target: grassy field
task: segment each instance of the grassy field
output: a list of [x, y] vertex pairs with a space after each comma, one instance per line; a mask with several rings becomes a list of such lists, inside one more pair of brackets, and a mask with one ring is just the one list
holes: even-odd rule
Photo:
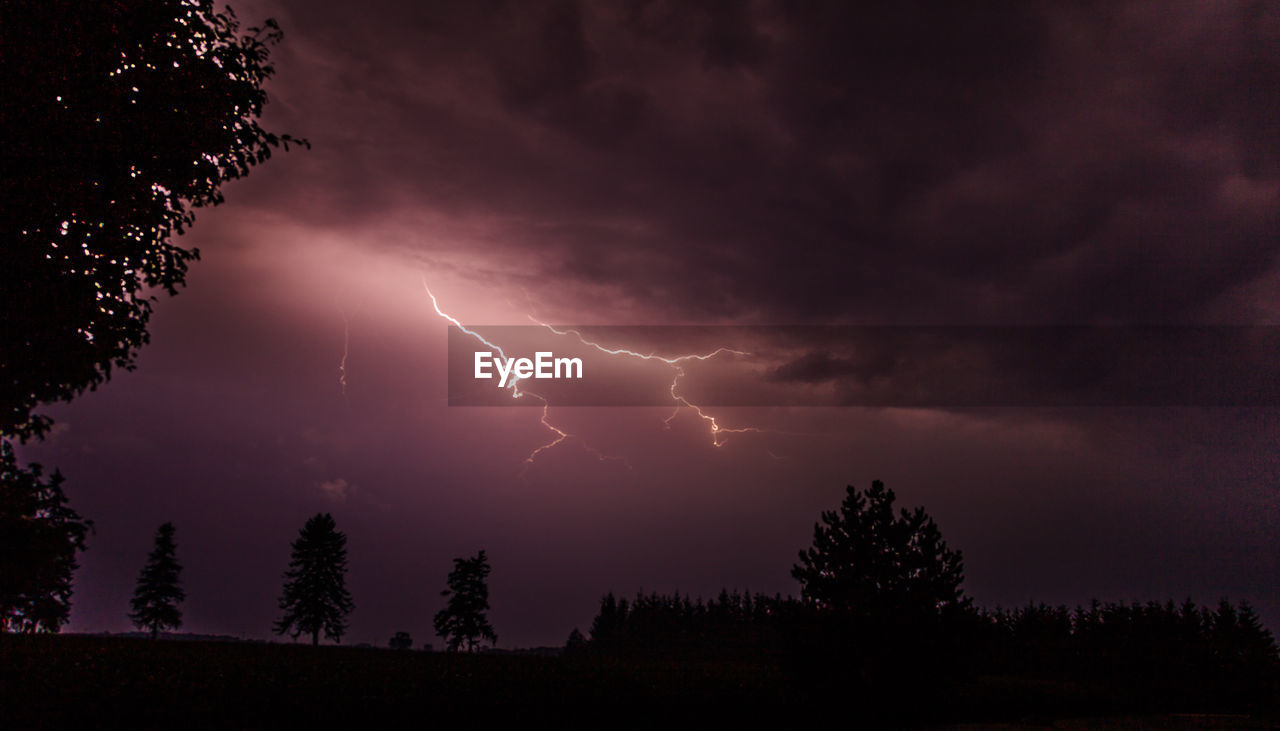
[[[772, 728], [812, 728], [825, 719], [841, 719], [845, 728], [867, 719], [852, 694], [801, 686], [770, 665], [682, 662], [627, 662], [603, 658], [566, 658], [507, 655], [466, 655], [281, 644], [148, 640], [100, 637], [0, 635], [0, 728], [277, 728], [317, 724], [371, 728], [397, 726], [465, 728], [521, 725], [543, 717], [562, 727], [620, 728], [760, 726], [767, 719], [784, 719]], [[1096, 727], [1271, 728], [1266, 719], [1237, 716], [1143, 716], [1134, 720], [1110, 712], [1105, 696], [1090, 688], [1006, 679], [981, 679], [954, 689], [941, 708], [903, 707], [877, 722], [1030, 722], [1043, 725], [1064, 718]], [[1079, 719], [1109, 713], [1110, 719]]]
[[0, 729], [57, 726], [215, 728], [265, 728], [314, 721], [362, 724], [370, 720], [423, 723], [439, 720], [478, 726], [501, 720], [539, 717], [591, 719], [599, 712], [624, 720], [659, 720], [695, 706], [725, 708], [745, 717], [759, 708], [792, 705], [775, 671], [762, 667], [681, 663], [624, 663], [598, 659], [579, 661], [550, 657], [466, 655], [284, 644], [166, 641], [115, 638], [0, 636]]

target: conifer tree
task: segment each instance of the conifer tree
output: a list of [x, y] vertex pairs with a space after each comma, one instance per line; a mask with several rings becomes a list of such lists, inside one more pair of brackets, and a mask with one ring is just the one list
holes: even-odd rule
[[147, 563], [141, 571], [131, 604], [132, 612], [129, 616], [136, 627], [150, 632], [153, 640], [161, 629], [178, 629], [182, 622], [182, 614], [178, 606], [185, 598], [185, 594], [179, 583], [180, 566], [175, 558], [174, 525], [167, 521], [157, 529], [154, 546]]
[[345, 534], [337, 531], [335, 521], [329, 513], [323, 513], [309, 519], [292, 545], [292, 558], [284, 577], [286, 581], [279, 605], [285, 614], [274, 624], [276, 634], [289, 634], [296, 639], [300, 634], [310, 634], [313, 645], [318, 645], [320, 633], [338, 643], [346, 630], [346, 617], [353, 609], [352, 599], [345, 586], [347, 559]]

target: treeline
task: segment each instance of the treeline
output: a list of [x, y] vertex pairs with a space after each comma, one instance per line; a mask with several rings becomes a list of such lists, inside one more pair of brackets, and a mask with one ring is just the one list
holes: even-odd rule
[[726, 591], [708, 601], [676, 595], [641, 594], [630, 600], [607, 594], [601, 601], [599, 612], [593, 621], [586, 649], [594, 652], [629, 657], [701, 657], [722, 660], [747, 660], [782, 656], [788, 646], [789, 634], [786, 629], [799, 606], [793, 599]]
[[963, 590], [962, 553], [949, 547], [924, 509], [895, 509], [895, 493], [875, 480], [866, 492], [849, 486], [839, 510], [822, 512], [811, 547], [800, 552], [791, 574], [802, 586], [799, 599], [723, 591], [709, 602], [678, 595], [642, 594], [631, 600], [604, 595], [587, 641], [572, 641], [567, 649], [613, 657], [773, 664], [803, 694], [829, 691], [857, 697], [860, 705], [892, 718], [922, 706], [964, 708], [974, 687], [1019, 687], [1001, 702], [1043, 711], [1054, 704], [1033, 697], [1026, 684], [1080, 694], [1093, 711], [1134, 710], [1235, 710], [1266, 706], [1275, 708], [1280, 694], [1280, 659], [1274, 639], [1247, 602], [1221, 602], [1216, 609], [1185, 603], [1095, 603], [1074, 609], [1036, 605], [1014, 610], [977, 608]]
[[629, 658], [773, 663], [808, 681], [836, 684], [856, 680], [869, 692], [927, 692], [960, 681], [994, 677], [1011, 677], [1076, 684], [1096, 689], [1121, 705], [1161, 708], [1234, 709], [1272, 705], [1280, 688], [1280, 662], [1276, 642], [1247, 602], [1233, 604], [1224, 600], [1214, 609], [1192, 603], [1099, 603], [1073, 609], [1036, 604], [1014, 610], [966, 608], [928, 620], [885, 617], [875, 619], [834, 612], [788, 597], [723, 591], [711, 600], [653, 593], [620, 599], [611, 593], [603, 597], [582, 653]]
[[824, 683], [854, 676], [876, 684], [909, 686], [934, 681], [949, 674], [961, 661], [962, 650], [980, 636], [977, 614], [961, 609], [930, 616], [903, 612], [861, 617], [811, 604], [796, 598], [724, 591], [710, 601], [657, 593], [639, 594], [630, 600], [605, 594], [581, 652], [632, 659], [761, 663], [775, 664], [810, 683]]
[[1280, 661], [1275, 640], [1246, 600], [1235, 604], [1223, 599], [1214, 610], [1187, 600], [1176, 606], [1174, 602], [1092, 603], [1087, 607], [1031, 605], [1018, 609], [981, 612], [971, 654], [972, 669], [979, 672], [1059, 679], [1087, 679], [1153, 699], [1174, 694], [1185, 705], [1234, 707], [1272, 701], [1280, 690]]

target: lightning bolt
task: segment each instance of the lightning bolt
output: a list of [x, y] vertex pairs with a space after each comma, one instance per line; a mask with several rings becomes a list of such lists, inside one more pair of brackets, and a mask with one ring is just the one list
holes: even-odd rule
[[[513, 373], [513, 377], [505, 387], [511, 391], [513, 398], [521, 398], [527, 395], [542, 402], [540, 422], [543, 427], [552, 434], [552, 440], [532, 450], [522, 462], [521, 474], [523, 477], [539, 455], [575, 437], [550, 421], [550, 402], [544, 397], [536, 393], [520, 389], [519, 384], [520, 378]], [[462, 332], [475, 339], [494, 351], [504, 360], [509, 360], [501, 346], [488, 340], [478, 333], [468, 328], [457, 319], [442, 310], [436, 297], [431, 291], [424, 274], [422, 278], [423, 287], [431, 301], [435, 313], [455, 326]], [[619, 461], [634, 472], [633, 466], [624, 458], [606, 454], [579, 438], [582, 448], [601, 461]]]
[[[438, 300], [431, 290], [424, 275], [422, 281], [423, 287], [431, 301], [435, 313], [455, 326], [462, 332], [477, 340], [492, 350], [498, 353], [503, 360], [509, 360], [501, 346], [491, 342], [478, 333], [468, 328], [453, 316], [441, 310]], [[511, 390], [513, 398], [520, 398], [523, 393], [517, 385], [521, 379], [517, 374], [513, 373], [505, 388]]]
[[343, 399], [346, 400], [347, 394], [347, 385], [346, 362], [349, 354], [350, 334], [350, 319], [345, 310], [341, 310], [343, 322], [343, 345], [342, 354], [338, 368], [338, 381]]
[[705, 361], [726, 353], [747, 357], [750, 353], [726, 347], [720, 347], [708, 353], [700, 354], [690, 354], [672, 357], [663, 357], [651, 352], [646, 354], [623, 348], [610, 348], [587, 339], [580, 331], [573, 329], [560, 330], [528, 314], [531, 321], [560, 336], [573, 336], [582, 344], [607, 354], [630, 357], [648, 361], [659, 361], [672, 367], [674, 374], [670, 389], [671, 398], [677, 403], [675, 410], [663, 421], [667, 429], [683, 408], [691, 409], [700, 419], [708, 422], [713, 445], [717, 447], [723, 446], [725, 435], [737, 433], [763, 433], [764, 430], [752, 427], [731, 428], [720, 425], [716, 417], [708, 414], [698, 405], [691, 402], [678, 391], [680, 379], [686, 375], [682, 364], [692, 360]]
[[[727, 347], [719, 347], [709, 352], [668, 357], [659, 355], [654, 352], [644, 353], [629, 349], [609, 347], [588, 339], [577, 329], [559, 329], [528, 314], [529, 320], [558, 336], [574, 338], [583, 345], [608, 355], [660, 362], [672, 368], [673, 376], [669, 390], [676, 409], [663, 421], [667, 429], [683, 409], [691, 410], [700, 419], [707, 422], [713, 446], [722, 447], [728, 434], [763, 433], [768, 431], [754, 427], [728, 427], [719, 423], [718, 419], [690, 400], [679, 391], [680, 381], [686, 374], [683, 364], [693, 361], [705, 361], [726, 354], [747, 356], [751, 353]], [[514, 375], [505, 387], [510, 390], [513, 398], [532, 397], [542, 403], [540, 423], [552, 436], [550, 441], [533, 449], [523, 460], [521, 474], [525, 474], [540, 454], [576, 437], [585, 451], [595, 456], [601, 461], [619, 461], [634, 471], [633, 466], [624, 458], [606, 454], [553, 423], [550, 417], [550, 402], [543, 396], [521, 388], [519, 383], [522, 379]], [[504, 360], [509, 359], [502, 347], [467, 327], [458, 319], [442, 310], [438, 300], [422, 275], [422, 283], [436, 314], [458, 328], [462, 332], [494, 351]]]
[[677, 391], [679, 380], [686, 374], [682, 368], [676, 367], [676, 372], [670, 388], [671, 397], [680, 404], [675, 409], [663, 422], [667, 429], [683, 407], [693, 411], [697, 417], [707, 422], [712, 436], [712, 444], [716, 447], [721, 447], [725, 442], [721, 440], [726, 434], [756, 433], [764, 433], [765, 430], [753, 427], [743, 427], [731, 428], [720, 425], [716, 417], [708, 414], [698, 405], [689, 401]]
[[349, 356], [351, 328], [353, 319], [359, 314], [363, 306], [363, 302], [358, 301], [354, 309], [349, 311], [339, 298], [337, 306], [342, 318], [343, 324], [343, 341], [341, 357], [337, 368], [339, 389], [344, 402], [347, 402], [347, 390], [348, 384], [347, 361]]

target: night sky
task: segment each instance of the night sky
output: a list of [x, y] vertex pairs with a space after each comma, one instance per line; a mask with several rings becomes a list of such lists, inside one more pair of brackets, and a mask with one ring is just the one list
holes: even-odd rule
[[1280, 324], [1280, 7], [1273, 3], [899, 3], [873, 11], [842, 2], [400, 3], [236, 2], [246, 26], [274, 16], [284, 30], [263, 124], [311, 140], [224, 187], [227, 203], [204, 211], [178, 244], [202, 251], [178, 297], [161, 297], [136, 369], [50, 413], [56, 431], [21, 456], [63, 470], [72, 506], [97, 524], [76, 576], [70, 631], [128, 631], [128, 601], [158, 524], [173, 521], [186, 591], [184, 631], [270, 638], [291, 542], [308, 516], [330, 511], [349, 539], [350, 641], [383, 644], [398, 629], [440, 647], [430, 627], [453, 559], [484, 549], [490, 560], [491, 619], [502, 647], [561, 644], [574, 626], [586, 631], [603, 592], [798, 592], [789, 572], [821, 511], [837, 507], [846, 487], [883, 479], [904, 506], [924, 505], [965, 560], [967, 592], [982, 606], [1122, 600], [1250, 599], [1273, 631], [1280, 621], [1280, 408], [709, 408], [722, 426], [762, 431], [712, 436], [704, 419], [666, 407], [551, 407], [548, 417], [571, 438], [522, 463], [552, 436], [533, 408], [448, 406], [447, 322], [433, 311], [424, 281], [447, 313], [474, 325], [529, 325], [528, 315], [567, 325], [997, 325]]

